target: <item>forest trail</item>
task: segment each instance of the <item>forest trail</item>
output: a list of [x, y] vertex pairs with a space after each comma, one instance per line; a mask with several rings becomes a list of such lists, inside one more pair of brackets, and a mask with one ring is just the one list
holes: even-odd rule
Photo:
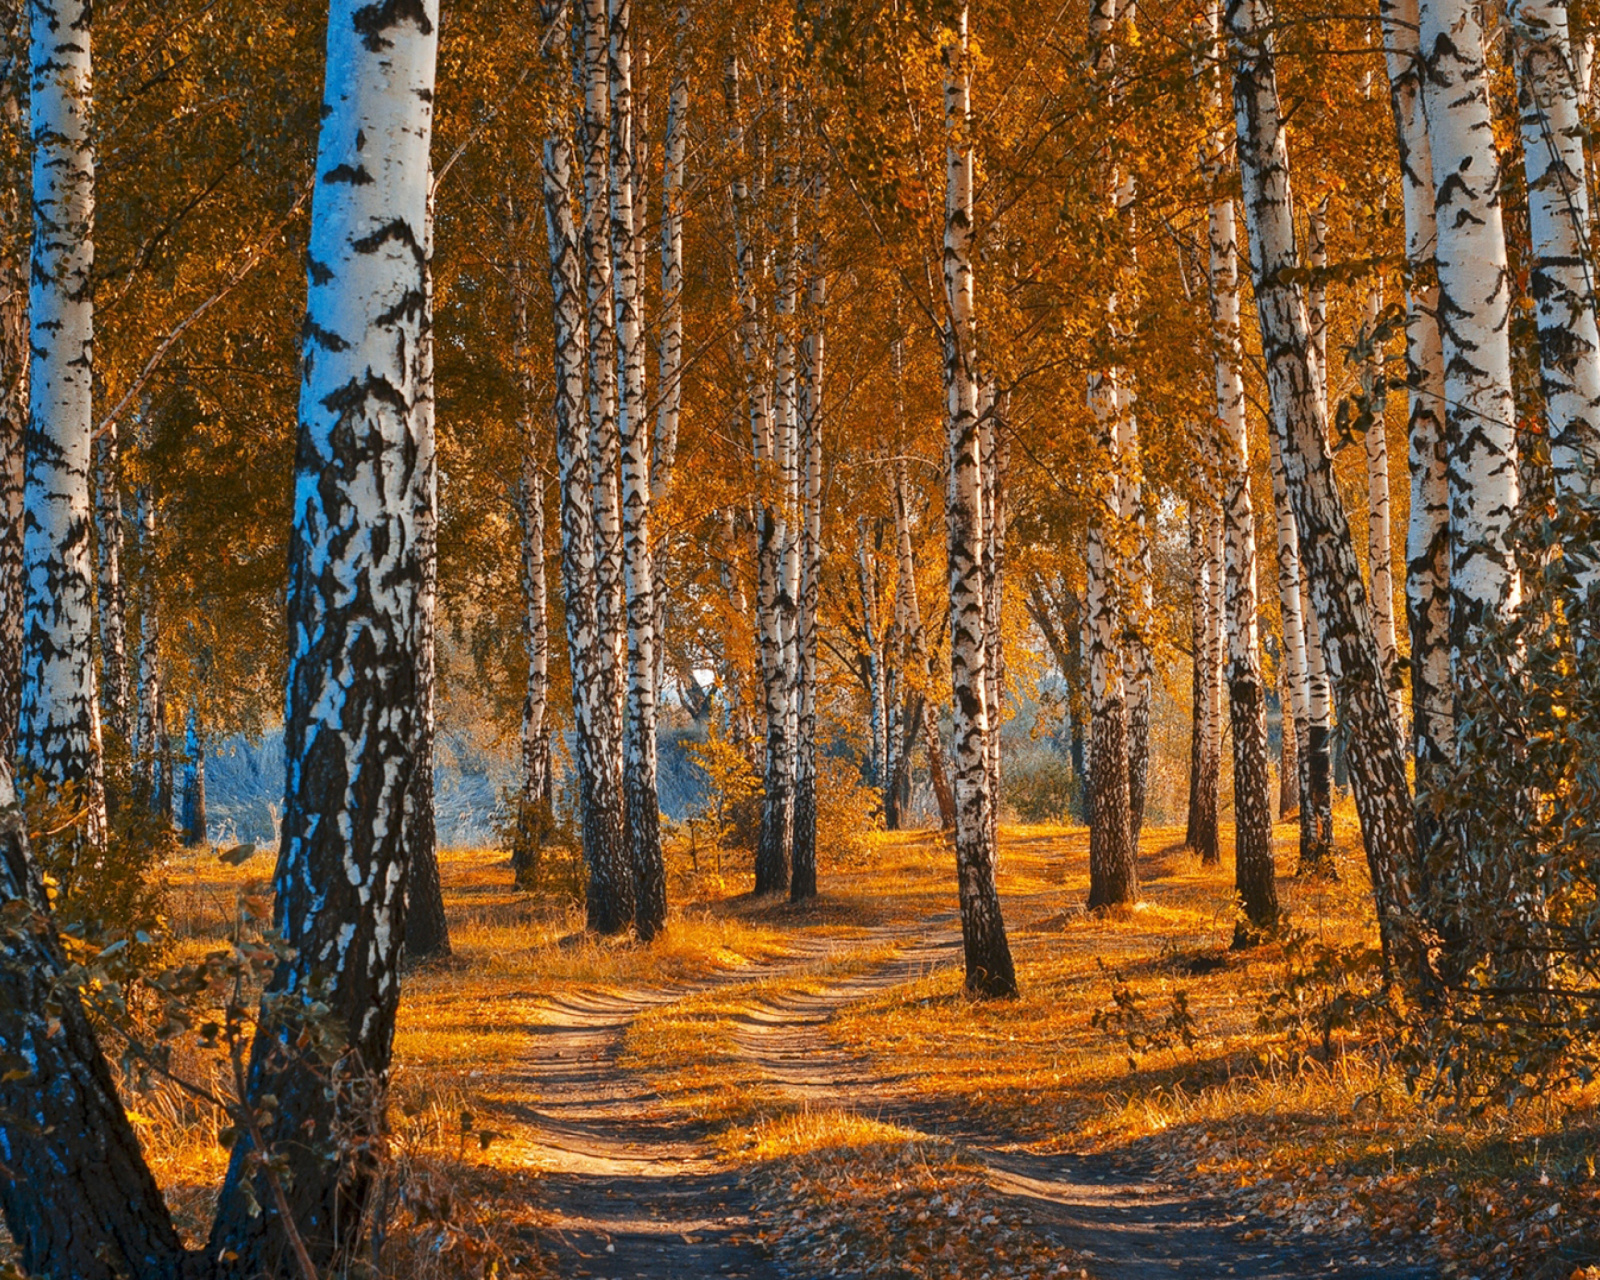
[[[955, 1142], [984, 1165], [992, 1190], [1047, 1240], [1075, 1251], [1098, 1280], [1146, 1278], [1276, 1280], [1318, 1275], [1354, 1280], [1427, 1280], [1438, 1272], [1376, 1248], [1360, 1251], [1312, 1235], [1297, 1248], [1267, 1241], [1227, 1204], [1159, 1181], [1135, 1165], [1104, 1154], [1038, 1154], [1005, 1134], [980, 1132], [918, 1099], [915, 1081], [879, 1075], [830, 1036], [829, 1022], [841, 1008], [960, 961], [959, 925], [949, 916], [931, 918], [920, 931], [901, 924], [874, 927], [843, 954], [894, 949], [866, 968], [825, 977], [819, 990], [756, 989], [732, 1020], [732, 1039], [776, 1095], [806, 1107], [844, 1109]], [[761, 1244], [740, 1169], [719, 1157], [690, 1118], [664, 1104], [644, 1080], [617, 1061], [629, 1023], [646, 1012], [720, 986], [808, 973], [841, 950], [808, 938], [797, 952], [779, 962], [669, 991], [573, 994], [547, 1006], [551, 1020], [531, 1068], [537, 1094], [527, 1114], [544, 1169], [541, 1198], [560, 1223], [555, 1246], [568, 1274], [609, 1280], [805, 1275], [773, 1260]]]

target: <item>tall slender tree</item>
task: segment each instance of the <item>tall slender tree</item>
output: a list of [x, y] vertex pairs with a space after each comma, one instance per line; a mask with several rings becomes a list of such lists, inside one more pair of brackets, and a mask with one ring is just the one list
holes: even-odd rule
[[[1233, 199], [1223, 186], [1227, 147], [1220, 123], [1222, 94], [1219, 58], [1218, 72], [1210, 77], [1211, 107], [1220, 124], [1208, 141], [1208, 175], [1211, 198], [1208, 220], [1209, 260], [1208, 282], [1215, 370], [1217, 432], [1223, 484], [1222, 513], [1225, 543], [1227, 681], [1233, 734], [1236, 884], [1246, 915], [1235, 935], [1236, 944], [1250, 943], [1276, 930], [1279, 914], [1275, 877], [1267, 753], [1266, 702], [1259, 650], [1255, 536], [1240, 327], [1238, 248]], [[1220, 1], [1213, 0], [1207, 15], [1214, 46], [1220, 47]]]
[[[1453, 736], [1453, 701], [1449, 673], [1449, 517], [1444, 434], [1445, 390], [1443, 357], [1432, 256], [1436, 230], [1430, 139], [1424, 109], [1417, 0], [1386, 0], [1382, 7], [1385, 53], [1397, 142], [1409, 276], [1406, 305], [1406, 364], [1408, 395], [1408, 464], [1410, 488], [1405, 587], [1410, 654], [1412, 721], [1410, 732], [1419, 796], [1430, 790], [1433, 772], [1445, 759]], [[1419, 843], [1424, 849], [1430, 842], [1428, 804], [1418, 805]]]
[[1390, 963], [1407, 975], [1418, 972], [1421, 962], [1410, 920], [1416, 832], [1402, 748], [1381, 682], [1379, 660], [1364, 589], [1340, 495], [1334, 481], [1325, 417], [1318, 397], [1309, 323], [1300, 285], [1287, 147], [1277, 85], [1271, 11], [1263, 0], [1228, 0], [1225, 21], [1234, 68], [1234, 98], [1239, 162], [1249, 234], [1250, 261], [1276, 435], [1303, 553], [1310, 569], [1313, 602], [1332, 667], [1343, 722], [1350, 735], [1351, 776], [1373, 883], [1385, 953]]
[[609, 0], [608, 74], [609, 88], [609, 190], [617, 362], [617, 431], [621, 457], [622, 532], [625, 582], [627, 671], [623, 749], [626, 832], [634, 878], [635, 926], [640, 938], [650, 940], [665, 926], [667, 905], [665, 872], [660, 839], [657, 785], [655, 592], [650, 529], [650, 463], [652, 439], [645, 393], [646, 338], [643, 309], [644, 296], [634, 198], [637, 186], [633, 69], [632, 0]]
[[30, 5], [30, 108], [33, 154], [33, 233], [29, 301], [29, 418], [25, 436], [22, 683], [16, 750], [19, 775], [42, 777], [51, 787], [76, 786], [86, 815], [85, 837], [94, 845], [104, 841], [105, 814], [95, 670], [92, 655], [94, 577], [90, 542], [93, 520], [91, 494], [93, 335], [92, 291], [95, 164], [92, 128], [92, 11], [89, 0], [36, 1]]
[[946, 400], [946, 515], [954, 734], [954, 788], [956, 808], [956, 853], [967, 990], [991, 998], [1016, 995], [1017, 984], [996, 886], [994, 836], [986, 748], [989, 726], [985, 675], [982, 505], [976, 350], [973, 199], [975, 160], [973, 145], [967, 7], [962, 4], [953, 27], [940, 32], [946, 150], [946, 185], [943, 266], [946, 314], [942, 333]]
[[[288, 610], [291, 640], [285, 741], [288, 770], [283, 840], [276, 877], [275, 926], [294, 951], [271, 982], [249, 1068], [250, 1103], [271, 1095], [276, 1105], [258, 1126], [265, 1150], [246, 1137], [235, 1145], [207, 1253], [223, 1278], [282, 1273], [290, 1246], [273, 1188], [281, 1193], [316, 1264], [328, 1268], [357, 1241], [374, 1170], [370, 1142], [380, 1122], [397, 1006], [409, 852], [405, 811], [422, 731], [419, 645], [427, 534], [417, 524], [416, 492], [430, 416], [426, 292], [431, 127], [438, 16], [436, 0], [378, 10], [354, 0], [333, 0], [329, 14], [324, 102], [312, 212]], [[347, 1028], [347, 1046], [331, 1070], [319, 1061], [300, 1025], [319, 1001]], [[269, 1175], [266, 1158], [284, 1166]], [[328, 1148], [350, 1154], [330, 1161]]]

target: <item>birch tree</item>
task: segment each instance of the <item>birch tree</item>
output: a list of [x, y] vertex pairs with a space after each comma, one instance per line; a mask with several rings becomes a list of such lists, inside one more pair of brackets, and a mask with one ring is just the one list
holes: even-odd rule
[[1225, 21], [1234, 68], [1234, 104], [1251, 265], [1273, 420], [1302, 549], [1311, 571], [1312, 596], [1339, 696], [1342, 720], [1350, 736], [1351, 776], [1374, 888], [1386, 958], [1403, 973], [1416, 973], [1417, 953], [1408, 929], [1416, 832], [1401, 746], [1381, 683], [1379, 660], [1364, 589], [1341, 499], [1334, 483], [1325, 419], [1318, 396], [1304, 296], [1295, 278], [1299, 267], [1286, 143], [1277, 87], [1270, 11], [1261, 0], [1228, 0]]
[[[1212, 322], [1219, 449], [1222, 463], [1227, 655], [1226, 672], [1234, 746], [1234, 782], [1236, 883], [1248, 924], [1242, 922], [1234, 937], [1237, 946], [1276, 930], [1279, 914], [1275, 877], [1267, 753], [1266, 702], [1258, 642], [1255, 533], [1245, 401], [1238, 281], [1238, 247], [1232, 196], [1222, 191], [1226, 145], [1220, 128], [1208, 139], [1207, 158], [1211, 200], [1208, 217], [1209, 264], [1208, 285]], [[1220, 38], [1220, 5], [1213, 2], [1207, 16], [1215, 48]], [[1221, 117], [1221, 76], [1210, 76], [1213, 113]]]
[[973, 150], [967, 8], [962, 4], [954, 27], [940, 32], [946, 150], [946, 181], [943, 268], [946, 314], [942, 336], [946, 399], [946, 516], [953, 703], [957, 865], [967, 990], [988, 997], [1015, 996], [1017, 987], [995, 880], [995, 854], [986, 746], [990, 725], [987, 706], [984, 637], [983, 542], [977, 377], [974, 369], [975, 305], [973, 191], [975, 158]]
[[104, 841], [105, 814], [92, 643], [94, 586], [90, 541], [93, 518], [91, 498], [93, 309], [92, 286], [95, 162], [92, 135], [91, 7], [87, 0], [37, 1], [30, 5], [30, 105], [33, 153], [33, 234], [29, 298], [29, 420], [25, 435], [22, 682], [16, 752], [20, 775], [42, 777], [53, 788], [76, 786], [86, 815], [85, 838], [95, 845]]
[[[28, 415], [29, 291], [25, 273], [27, 225], [19, 189], [9, 180], [0, 185], [0, 762], [11, 763], [20, 707], [24, 605], [23, 550], [25, 474], [24, 439]], [[7, 174], [23, 170], [26, 126], [16, 92], [16, 66], [23, 62], [28, 40], [26, 6], [13, 5], [4, 33], [3, 73], [0, 77], [0, 153]]]
[[626, 830], [634, 879], [635, 927], [641, 939], [650, 940], [664, 927], [666, 918], [666, 881], [660, 841], [657, 787], [655, 590], [650, 538], [650, 457], [652, 441], [645, 391], [646, 340], [634, 200], [637, 184], [632, 55], [632, 0], [610, 0], [608, 49], [610, 225], [616, 337], [617, 434], [621, 457], [622, 532], [626, 604], [627, 683], [623, 749]]
[[[517, 382], [520, 435], [522, 454], [517, 496], [522, 548], [523, 629], [527, 663], [520, 734], [522, 832], [513, 855], [513, 868], [520, 877], [534, 870], [545, 823], [550, 820], [553, 799], [550, 740], [548, 724], [550, 640], [547, 579], [545, 561], [545, 497], [544, 462], [547, 445], [535, 411], [533, 366], [528, 316], [528, 286], [520, 258], [513, 260], [511, 274], [512, 328], [512, 359]], [[509, 220], [516, 235], [521, 218], [513, 198], [508, 200]]]
[[98, 577], [97, 604], [99, 613], [101, 714], [104, 728], [110, 729], [120, 744], [127, 745], [130, 730], [126, 632], [127, 622], [121, 493], [120, 452], [116, 423], [112, 423], [96, 441], [96, 544]]
[[[818, 618], [823, 561], [822, 520], [825, 329], [826, 286], [819, 227], [814, 233], [806, 256], [805, 319], [799, 382], [799, 467], [802, 478], [799, 541], [801, 578], [797, 625], [798, 717], [794, 836], [790, 885], [790, 900], [800, 902], [817, 894], [817, 771], [816, 748], [818, 653]], [[821, 206], [820, 176], [812, 179], [813, 206]]]
[[[1406, 604], [1409, 639], [1412, 712], [1411, 737], [1419, 793], [1429, 790], [1432, 770], [1444, 761], [1453, 735], [1453, 710], [1449, 671], [1449, 515], [1444, 433], [1445, 387], [1437, 292], [1431, 261], [1436, 230], [1430, 137], [1424, 110], [1417, 0], [1389, 0], [1382, 6], [1384, 46], [1397, 143], [1409, 277], [1406, 304], [1406, 348], [1410, 505], [1406, 536]], [[1427, 805], [1418, 807], [1419, 844], [1428, 846]]]
[[8, 1070], [0, 1081], [0, 1130], [8, 1176], [0, 1180], [0, 1208], [26, 1274], [56, 1280], [116, 1280], [124, 1276], [174, 1276], [180, 1274], [184, 1251], [159, 1190], [142, 1157], [139, 1142], [81, 1002], [48, 912], [48, 902], [6, 761], [0, 759], [0, 899], [13, 923], [0, 930], [0, 1049], [10, 1061], [29, 1064], [27, 1072]]
[[[1124, 403], [1115, 369], [1091, 373], [1088, 395], [1095, 422], [1097, 453], [1106, 478], [1104, 490], [1091, 508], [1087, 537], [1085, 596], [1091, 694], [1090, 790], [1090, 908], [1133, 902], [1138, 895], [1132, 827], [1128, 705], [1122, 638], [1126, 633], [1127, 593], [1125, 587], [1129, 485], [1124, 473], [1129, 464], [1124, 452], [1132, 434], [1120, 423]], [[1116, 56], [1110, 35], [1116, 18], [1116, 0], [1097, 0], [1090, 12], [1090, 44], [1096, 78], [1109, 86]], [[1116, 313], [1115, 294], [1107, 302], [1108, 318]], [[1114, 175], [1108, 176], [1114, 202], [1117, 185]]]
[[1519, 491], [1509, 328], [1513, 291], [1508, 268], [1500, 198], [1500, 162], [1495, 146], [1480, 11], [1465, 0], [1429, 0], [1419, 5], [1423, 108], [1428, 130], [1436, 220], [1434, 256], [1439, 284], [1438, 311], [1444, 367], [1446, 462], [1450, 509], [1450, 626], [1452, 683], [1459, 685], [1483, 627], [1516, 605], [1519, 589], [1508, 533]]
[[[287, 1263], [287, 1239], [262, 1162], [268, 1154], [285, 1165], [278, 1185], [317, 1266], [329, 1266], [356, 1241], [374, 1169], [371, 1155], [330, 1162], [325, 1147], [372, 1136], [388, 1071], [397, 1002], [408, 863], [406, 809], [417, 763], [425, 535], [417, 526], [415, 496], [430, 411], [425, 304], [429, 165], [438, 11], [432, 0], [398, 11], [333, 0], [329, 15], [324, 103], [312, 213], [288, 610], [291, 639], [285, 742], [288, 776], [274, 920], [295, 956], [278, 967], [268, 992], [250, 1066], [250, 1103], [271, 1094], [276, 1104], [260, 1125], [265, 1150], [244, 1137], [235, 1145], [207, 1253], [223, 1277], [277, 1274]], [[313, 1001], [322, 1001], [348, 1030], [345, 1052], [330, 1074], [300, 1038], [300, 1024]]]
[[[602, 627], [593, 473], [591, 466], [588, 387], [591, 296], [586, 278], [584, 249], [574, 211], [574, 112], [569, 110], [563, 61], [557, 57], [552, 74], [552, 105], [543, 144], [542, 175], [554, 328], [554, 416], [560, 490], [562, 567], [583, 847], [588, 879], [587, 924], [599, 933], [617, 933], [627, 928], [633, 919], [633, 878], [624, 840], [619, 742], [615, 683], [604, 678], [606, 669], [615, 670], [615, 651]], [[560, 5], [548, 20], [562, 24], [566, 7]], [[558, 30], [553, 46], [564, 45]]]
[[[1568, 0], [1518, 0], [1508, 6], [1518, 91], [1518, 110], [1526, 179], [1531, 250], [1529, 291], [1534, 300], [1539, 335], [1541, 387], [1550, 442], [1550, 460], [1559, 493], [1566, 498], [1600, 494], [1600, 333], [1597, 329], [1594, 265], [1588, 246], [1590, 222], [1580, 76], [1574, 62]], [[1600, 572], [1591, 552], [1569, 547], [1566, 554], [1580, 554], [1579, 583], [1586, 587]]]

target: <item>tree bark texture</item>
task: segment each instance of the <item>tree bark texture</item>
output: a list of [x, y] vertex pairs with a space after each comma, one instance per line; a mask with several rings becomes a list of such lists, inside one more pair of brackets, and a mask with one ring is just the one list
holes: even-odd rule
[[[1532, 254], [1529, 291], [1534, 300], [1540, 347], [1540, 373], [1550, 445], [1550, 461], [1559, 492], [1565, 497], [1600, 493], [1600, 333], [1597, 329], [1594, 263], [1588, 248], [1590, 217], [1579, 79], [1573, 64], [1568, 0], [1516, 0], [1508, 6], [1516, 74]], [[1579, 584], [1585, 587], [1600, 574], [1592, 549], [1569, 547], [1563, 553], [1580, 555]]]
[[[902, 458], [896, 461], [894, 469], [896, 537], [898, 570], [897, 593], [905, 608], [912, 654], [917, 670], [925, 673], [931, 691], [937, 676], [936, 657], [929, 644], [918, 593], [909, 501], [909, 484], [905, 464]], [[924, 742], [928, 760], [931, 784], [939, 811], [942, 830], [955, 831], [957, 823], [955, 795], [950, 783], [937, 716], [929, 712], [922, 717]]]
[[197, 712], [191, 706], [186, 719], [181, 815], [180, 824], [184, 843], [191, 847], [204, 847], [208, 842], [208, 829], [206, 809], [205, 742]]
[[1439, 289], [1437, 309], [1445, 371], [1446, 468], [1450, 507], [1450, 611], [1452, 684], [1458, 689], [1486, 624], [1505, 615], [1516, 603], [1520, 587], [1508, 535], [1519, 494], [1509, 326], [1514, 290], [1508, 267], [1500, 199], [1501, 171], [1494, 133], [1480, 9], [1466, 0], [1427, 0], [1419, 5], [1424, 113], [1428, 128], [1436, 220], [1435, 259]]
[[623, 836], [619, 740], [608, 732], [617, 711], [610, 687], [600, 675], [607, 658], [600, 622], [597, 580], [594, 493], [589, 457], [586, 399], [588, 309], [582, 246], [574, 210], [574, 163], [570, 115], [557, 106], [543, 145], [542, 184], [546, 220], [554, 331], [554, 415], [560, 491], [561, 548], [566, 634], [570, 667], [582, 838], [587, 874], [587, 923], [599, 933], [617, 933], [627, 928], [633, 918], [632, 877]]
[[[17, 97], [15, 77], [7, 75], [0, 84], [0, 118], [8, 176], [0, 186], [0, 762], [11, 764], [20, 709], [24, 604], [23, 549], [25, 473], [24, 440], [28, 416], [29, 323], [26, 266], [27, 226], [20, 189], [9, 178], [14, 164], [20, 173], [26, 150], [26, 123]], [[26, 6], [13, 5], [4, 33], [6, 61], [16, 65], [28, 38]]]
[[[1208, 279], [1215, 371], [1217, 438], [1221, 467], [1226, 595], [1226, 670], [1234, 748], [1234, 781], [1236, 884], [1249, 927], [1242, 924], [1235, 940], [1248, 941], [1275, 931], [1279, 915], [1273, 849], [1264, 688], [1259, 649], [1255, 525], [1250, 489], [1251, 477], [1240, 327], [1238, 243], [1232, 197], [1219, 192], [1226, 149], [1220, 134], [1212, 140], [1209, 173], [1213, 192], [1208, 217], [1209, 259]], [[1208, 8], [1213, 41], [1220, 37], [1219, 3]], [[1216, 107], [1221, 110], [1220, 77], [1215, 83]]]
[[583, 152], [581, 258], [586, 293], [587, 431], [595, 623], [585, 675], [596, 687], [588, 711], [593, 750], [587, 757], [588, 766], [606, 775], [588, 793], [596, 807], [595, 860], [590, 862], [587, 901], [588, 927], [604, 935], [624, 932], [634, 924], [636, 913], [636, 884], [626, 826], [625, 771], [625, 656], [626, 620], [618, 422], [617, 342], [609, 211], [610, 169], [609, 18], [606, 0], [584, 0], [574, 9], [581, 17], [582, 148]]
[[985, 672], [982, 493], [977, 382], [973, 365], [975, 343], [973, 241], [973, 189], [975, 160], [971, 138], [970, 76], [966, 5], [961, 6], [956, 27], [942, 33], [946, 183], [943, 275], [947, 313], [943, 336], [946, 399], [946, 524], [950, 613], [956, 820], [956, 852], [967, 990], [986, 997], [1011, 997], [1017, 993], [1016, 977], [1002, 917], [995, 876], [995, 852], [986, 746], [989, 729]]
[[[1436, 233], [1431, 148], [1424, 110], [1417, 0], [1386, 0], [1382, 7], [1385, 52], [1399, 158], [1409, 279], [1407, 290], [1406, 345], [1410, 506], [1406, 537], [1406, 600], [1412, 700], [1411, 731], [1418, 797], [1430, 789], [1433, 769], [1445, 761], [1453, 736], [1453, 700], [1449, 664], [1449, 505], [1444, 432], [1445, 378], [1432, 257]], [[1418, 805], [1419, 845], [1428, 847], [1428, 805]]]
[[[243, 1138], [234, 1148], [207, 1254], [229, 1280], [288, 1270], [288, 1241], [258, 1158], [282, 1157], [288, 1206], [316, 1265], [330, 1268], [353, 1247], [374, 1170], [367, 1145], [380, 1125], [397, 1004], [409, 857], [407, 820], [422, 731], [421, 640], [427, 531], [418, 527], [416, 498], [431, 446], [426, 291], [431, 129], [438, 14], [436, 0], [378, 10], [354, 0], [333, 0], [329, 14], [324, 102], [308, 252], [308, 286], [288, 596], [290, 648], [285, 742], [288, 771], [283, 837], [276, 880], [275, 927], [296, 952], [271, 981], [249, 1067], [249, 1103], [277, 1099], [263, 1125], [265, 1152]], [[321, 1000], [346, 1030], [346, 1043], [331, 1067], [299, 1042], [302, 1011]]]
[[552, 794], [550, 731], [548, 726], [550, 645], [548, 587], [545, 560], [545, 503], [543, 462], [547, 446], [534, 406], [534, 383], [527, 306], [527, 286], [520, 261], [513, 264], [512, 283], [513, 362], [519, 389], [519, 419], [522, 453], [518, 490], [518, 509], [522, 542], [523, 630], [527, 661], [524, 702], [520, 728], [521, 788], [520, 804], [526, 826], [513, 853], [513, 869], [520, 877], [533, 871], [539, 854], [534, 841], [542, 838], [544, 822], [551, 816]]
[[99, 631], [101, 668], [100, 675], [101, 715], [104, 729], [109, 729], [124, 748], [129, 740], [129, 685], [127, 673], [126, 604], [119, 440], [115, 422], [96, 440], [96, 503]]
[[618, 433], [620, 451], [627, 664], [624, 730], [624, 786], [626, 831], [634, 881], [635, 928], [641, 940], [653, 939], [666, 923], [666, 879], [660, 839], [657, 783], [655, 590], [650, 528], [652, 438], [645, 392], [646, 341], [634, 198], [637, 187], [633, 73], [632, 0], [610, 0], [608, 49], [610, 170], [609, 181], [613, 293], [617, 339]]
[[29, 6], [33, 232], [29, 298], [29, 418], [25, 436], [22, 679], [16, 750], [19, 777], [41, 776], [51, 788], [73, 785], [86, 812], [85, 837], [94, 845], [104, 841], [105, 815], [92, 638], [94, 632], [91, 499], [93, 302], [92, 291], [95, 164], [92, 133], [91, 8], [89, 0], [34, 0]]
[[438, 590], [437, 507], [437, 473], [433, 336], [433, 295], [434, 189], [430, 170], [423, 240], [423, 322], [418, 351], [420, 391], [416, 409], [417, 462], [412, 475], [411, 503], [422, 571], [417, 601], [417, 665], [419, 726], [412, 784], [406, 816], [408, 860], [404, 953], [414, 959], [449, 955], [451, 950], [438, 861], [434, 765], [437, 715], [436, 611]]
[[52, 1280], [117, 1280], [125, 1276], [163, 1280], [179, 1277], [184, 1253], [160, 1191], [150, 1172], [64, 960], [7, 765], [0, 760], [0, 949], [0, 1056], [7, 1068], [0, 1080], [0, 1151], [7, 1173], [0, 1181], [0, 1205], [24, 1273]]
[[[817, 731], [818, 617], [823, 556], [822, 529], [823, 443], [822, 439], [825, 336], [826, 279], [822, 268], [820, 231], [814, 235], [806, 260], [807, 273], [799, 387], [799, 467], [802, 479], [799, 540], [801, 577], [797, 626], [798, 721], [794, 831], [790, 900], [800, 902], [817, 894]], [[820, 179], [813, 191], [820, 205]]]
[[[1222, 560], [1219, 547], [1221, 520], [1212, 494], [1191, 503], [1190, 536], [1193, 580], [1191, 590], [1192, 707], [1189, 804], [1185, 842], [1207, 866], [1220, 862], [1218, 823], [1220, 758], [1222, 734], [1221, 705], [1223, 678]], [[1210, 467], [1204, 467], [1199, 480], [1210, 486]]]
[[1270, 11], [1261, 0], [1228, 0], [1226, 20], [1235, 67], [1234, 98], [1240, 164], [1259, 323], [1272, 406], [1273, 428], [1279, 440], [1287, 486], [1313, 585], [1313, 600], [1339, 696], [1342, 721], [1350, 737], [1352, 781], [1371, 873], [1386, 957], [1398, 969], [1411, 974], [1418, 959], [1409, 930], [1416, 831], [1401, 744], [1383, 692], [1377, 647], [1348, 524], [1333, 476], [1326, 424], [1314, 379], [1314, 363], [1303, 296], [1293, 278], [1298, 264], [1287, 153], [1275, 73]]

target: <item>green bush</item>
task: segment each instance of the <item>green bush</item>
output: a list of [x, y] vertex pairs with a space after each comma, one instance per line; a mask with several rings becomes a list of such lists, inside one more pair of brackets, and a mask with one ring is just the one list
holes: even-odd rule
[[1003, 805], [1011, 810], [1019, 821], [1025, 823], [1052, 823], [1064, 821], [1075, 811], [1079, 786], [1068, 759], [1049, 751], [1035, 750], [1018, 753], [1002, 763], [1002, 789]]

